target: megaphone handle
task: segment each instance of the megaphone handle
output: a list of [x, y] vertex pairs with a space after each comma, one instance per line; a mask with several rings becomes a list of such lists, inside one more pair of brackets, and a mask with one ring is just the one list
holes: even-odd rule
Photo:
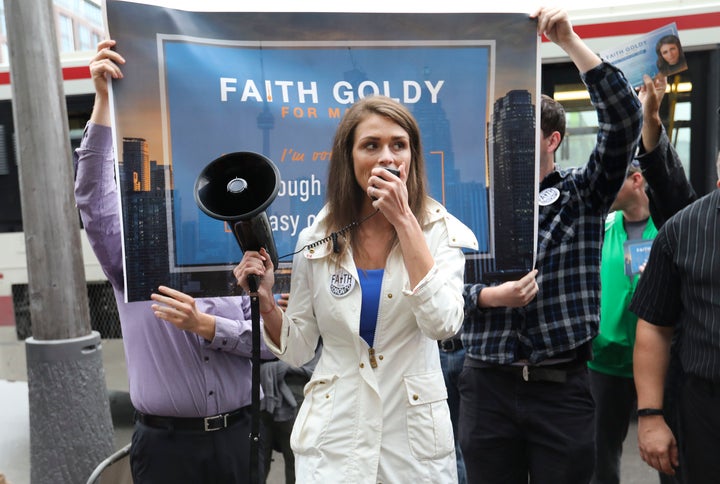
[[250, 293], [256, 293], [259, 287], [259, 279], [257, 275], [252, 274], [247, 276], [247, 280], [250, 291]]

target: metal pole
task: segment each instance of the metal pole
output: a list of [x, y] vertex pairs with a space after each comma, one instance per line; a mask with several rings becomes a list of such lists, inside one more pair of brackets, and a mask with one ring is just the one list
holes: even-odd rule
[[33, 337], [26, 340], [30, 419], [31, 482], [36, 483], [74, 483], [86, 481], [95, 467], [113, 452], [113, 430], [102, 364], [100, 339], [97, 333], [92, 333], [82, 258], [78, 219], [72, 194], [73, 174], [67, 115], [57, 44], [52, 0], [4, 0], [10, 58], [14, 124], [19, 156], [19, 172], [23, 221], [27, 252], [29, 298]]

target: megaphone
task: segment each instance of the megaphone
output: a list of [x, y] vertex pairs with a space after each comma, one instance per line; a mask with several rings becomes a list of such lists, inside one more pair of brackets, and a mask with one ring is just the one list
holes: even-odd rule
[[278, 257], [273, 235], [265, 209], [273, 202], [279, 190], [280, 180], [279, 171], [273, 162], [265, 156], [252, 152], [232, 152], [224, 155], [210, 162], [202, 171], [196, 179], [194, 190], [195, 201], [200, 209], [212, 218], [229, 222], [232, 227], [235, 237], [242, 251], [255, 251], [265, 248], [275, 268], [278, 266]]

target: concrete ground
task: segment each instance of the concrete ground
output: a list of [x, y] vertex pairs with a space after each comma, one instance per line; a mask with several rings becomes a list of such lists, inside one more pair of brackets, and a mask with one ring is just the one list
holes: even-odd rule
[[[29, 418], [27, 377], [25, 353], [25, 343], [16, 339], [14, 327], [0, 326], [0, 484], [30, 484]], [[131, 414], [128, 408], [126, 367], [125, 369], [122, 340], [110, 339], [102, 342], [104, 369], [114, 418], [115, 438], [115, 446], [118, 450], [129, 442], [132, 430], [130, 423]], [[658, 484], [658, 474], [640, 459], [637, 447], [636, 426], [632, 424], [626, 440], [622, 465], [622, 484]], [[279, 453], [273, 453], [273, 462], [267, 484], [284, 484], [283, 458]]]

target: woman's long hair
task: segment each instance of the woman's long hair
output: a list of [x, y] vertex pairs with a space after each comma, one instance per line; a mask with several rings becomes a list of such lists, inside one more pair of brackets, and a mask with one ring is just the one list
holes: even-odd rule
[[[328, 205], [328, 213], [326, 230], [329, 234], [360, 220], [362, 204], [367, 195], [356, 181], [352, 154], [357, 125], [374, 113], [385, 117], [402, 127], [408, 133], [411, 152], [411, 161], [407, 180], [408, 202], [413, 214], [422, 223], [427, 197], [425, 163], [418, 124], [406, 107], [388, 97], [376, 95], [364, 98], [358, 101], [349, 108], [339, 124], [334, 136], [328, 174], [326, 201]], [[352, 243], [354, 230], [344, 236]], [[345, 245], [339, 240], [341, 249], [345, 249]]]

